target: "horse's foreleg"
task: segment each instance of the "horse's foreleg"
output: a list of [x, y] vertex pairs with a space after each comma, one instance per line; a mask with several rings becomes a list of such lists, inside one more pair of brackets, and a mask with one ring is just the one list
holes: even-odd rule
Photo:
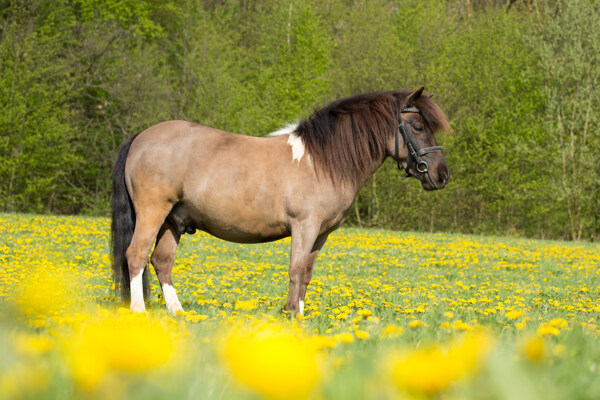
[[169, 313], [174, 314], [178, 311], [184, 311], [177, 296], [171, 277], [171, 274], [175, 256], [179, 241], [180, 235], [170, 223], [166, 222], [161, 228], [158, 234], [155, 248], [151, 258], [151, 262], [157, 274], [158, 279], [162, 289], [167, 309]]
[[305, 269], [303, 278], [301, 282], [299, 298], [299, 310], [300, 314], [304, 315], [304, 305], [307, 288], [311, 281], [314, 263], [317, 257], [319, 252], [327, 239], [328, 234], [326, 234], [317, 238], [317, 239], [310, 254], [309, 259], [307, 265]]
[[289, 273], [290, 281], [289, 293], [286, 305], [286, 310], [293, 312], [298, 312], [303, 313], [303, 297], [301, 300], [301, 292], [306, 275], [306, 271], [311, 261], [313, 250], [318, 233], [318, 225], [308, 222], [304, 222], [292, 226], [291, 252]]

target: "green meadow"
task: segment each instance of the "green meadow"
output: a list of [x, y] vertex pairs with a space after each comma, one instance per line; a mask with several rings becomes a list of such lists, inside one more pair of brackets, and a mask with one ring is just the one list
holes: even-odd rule
[[169, 317], [154, 275], [148, 314], [136, 315], [121, 307], [111, 283], [109, 220], [104, 218], [0, 214], [0, 238], [0, 349], [5, 355], [0, 362], [0, 398], [240, 398], [389, 399], [393, 398], [484, 399], [597, 399], [600, 395], [599, 295], [600, 255], [598, 244], [344, 228], [331, 235], [318, 258], [308, 293], [304, 318], [297, 318], [282, 310], [287, 296], [289, 239], [260, 245], [243, 245], [221, 241], [203, 233], [182, 237], [172, 277], [186, 313]]

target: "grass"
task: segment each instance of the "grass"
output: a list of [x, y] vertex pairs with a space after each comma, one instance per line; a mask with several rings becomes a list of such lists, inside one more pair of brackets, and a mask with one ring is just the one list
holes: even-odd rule
[[[202, 233], [182, 237], [172, 276], [186, 315], [167, 317], [154, 274], [148, 316], [142, 320], [118, 308], [111, 285], [108, 219], [98, 218], [0, 214], [0, 351], [8, 355], [0, 363], [0, 398], [81, 398], [110, 396], [128, 398], [290, 398], [281, 383], [269, 393], [268, 385], [280, 374], [280, 382], [296, 382], [283, 372], [299, 367], [319, 369], [316, 380], [306, 383], [305, 390], [293, 389], [301, 397], [336, 399], [392, 398], [545, 399], [600, 399], [600, 353], [598, 320], [600, 313], [600, 246], [593, 244], [447, 234], [397, 232], [369, 229], [343, 228], [332, 234], [318, 258], [307, 297], [305, 318], [300, 323], [282, 310], [287, 295], [289, 240], [259, 245], [243, 245], [221, 241]], [[257, 368], [253, 350], [275, 367], [268, 377], [247, 374]], [[139, 352], [124, 358], [113, 354], [115, 342], [127, 340], [129, 334], [133, 343], [119, 350], [121, 355], [139, 348]], [[280, 365], [285, 358], [305, 359], [306, 364]], [[162, 340], [170, 350], [163, 361], [160, 350]], [[300, 354], [288, 353], [294, 347], [304, 349]], [[236, 361], [249, 367], [235, 371]], [[242, 338], [238, 347], [234, 347], [236, 334]]]

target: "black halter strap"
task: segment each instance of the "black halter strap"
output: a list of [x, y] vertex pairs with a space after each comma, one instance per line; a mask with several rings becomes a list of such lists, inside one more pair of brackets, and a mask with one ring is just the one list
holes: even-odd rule
[[[409, 151], [409, 155], [406, 168], [405, 167], [406, 177], [410, 177], [411, 175], [409, 171], [413, 163], [416, 163], [416, 169], [419, 173], [426, 174], [432, 186], [436, 189], [438, 189], [431, 177], [428, 170], [428, 163], [419, 157], [433, 152], [442, 151], [442, 147], [438, 146], [429, 147], [417, 150], [413, 142], [407, 132], [401, 117], [400, 115], [395, 137], [395, 156], [399, 170], [403, 169], [400, 162], [399, 153], [399, 137], [401, 132], [405, 145]], [[415, 107], [409, 107], [401, 109], [400, 113], [420, 113], [419, 109]]]

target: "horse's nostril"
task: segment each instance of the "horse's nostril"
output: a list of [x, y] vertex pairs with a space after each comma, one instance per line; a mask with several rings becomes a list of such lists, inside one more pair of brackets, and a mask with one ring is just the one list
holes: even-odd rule
[[448, 178], [449, 172], [447, 168], [440, 168], [438, 172], [438, 181], [443, 185], [447, 183], [448, 182]]

